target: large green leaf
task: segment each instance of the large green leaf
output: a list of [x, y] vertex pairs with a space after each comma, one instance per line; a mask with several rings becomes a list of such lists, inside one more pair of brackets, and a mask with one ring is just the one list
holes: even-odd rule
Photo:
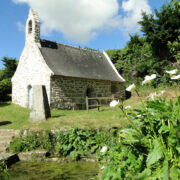
[[176, 167], [172, 167], [170, 170], [170, 178], [173, 180], [179, 180], [180, 176], [180, 169], [179, 169]]
[[150, 178], [151, 176], [151, 169], [145, 169], [143, 172], [138, 175], [135, 179], [138, 180], [148, 180], [152, 178]]
[[169, 180], [169, 171], [168, 173], [169, 166], [168, 161], [164, 161], [162, 170], [161, 177], [163, 180]]
[[134, 129], [124, 129], [122, 130], [121, 130], [119, 135], [122, 139], [123, 137], [123, 142], [126, 144], [136, 143], [139, 142], [139, 138], [140, 140], [138, 132]]
[[146, 161], [148, 166], [150, 166], [155, 163], [163, 157], [163, 152], [161, 148], [161, 146], [156, 138], [155, 140], [154, 138], [153, 143], [153, 147], [152, 151], [148, 154], [147, 161]]
[[169, 127], [165, 125], [161, 126], [161, 127], [158, 132], [161, 134], [164, 134], [170, 131]]
[[180, 155], [180, 147], [176, 147], [177, 150]]

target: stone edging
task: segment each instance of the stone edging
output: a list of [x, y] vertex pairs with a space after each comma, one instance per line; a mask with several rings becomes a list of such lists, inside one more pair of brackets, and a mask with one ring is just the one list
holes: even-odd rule
[[[41, 150], [43, 151], [37, 151], [23, 152], [18, 154], [6, 153], [1, 153], [0, 156], [0, 161], [6, 161], [4, 162], [8, 165], [6, 166], [9, 167], [19, 161], [34, 162], [40, 161], [45, 162], [54, 162], [61, 163], [63, 162], [68, 163], [72, 162], [72, 161], [65, 158], [56, 158], [58, 157], [49, 158], [47, 157], [48, 153], [49, 152], [45, 151]], [[91, 158], [87, 158], [83, 157], [80, 161], [89, 162], [98, 162], [98, 160], [96, 159]]]

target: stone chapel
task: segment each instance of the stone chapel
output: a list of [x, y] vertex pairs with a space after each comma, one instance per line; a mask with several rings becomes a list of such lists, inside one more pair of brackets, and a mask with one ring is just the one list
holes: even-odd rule
[[25, 39], [25, 46], [21, 55], [17, 69], [12, 79], [12, 102], [21, 106], [30, 108], [32, 103], [33, 85], [44, 85], [46, 89], [49, 104], [51, 108], [60, 109], [85, 109], [85, 100], [86, 96], [93, 97], [108, 97], [113, 94], [117, 99], [125, 99], [125, 88], [124, 84], [125, 80], [121, 77], [105, 51], [103, 53], [70, 46], [46, 40], [40, 39], [40, 21], [37, 12], [31, 9], [30, 9], [28, 18], [26, 24]]

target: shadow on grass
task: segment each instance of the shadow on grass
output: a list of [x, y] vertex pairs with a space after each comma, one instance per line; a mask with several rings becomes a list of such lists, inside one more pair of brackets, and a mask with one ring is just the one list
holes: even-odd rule
[[0, 126], [7, 125], [8, 124], [12, 124], [12, 122], [8, 121], [2, 121], [1, 123], [0, 121]]
[[66, 115], [51, 115], [51, 118], [57, 118], [65, 116]]
[[0, 107], [4, 107], [10, 105], [12, 103], [8, 102], [0, 102]]

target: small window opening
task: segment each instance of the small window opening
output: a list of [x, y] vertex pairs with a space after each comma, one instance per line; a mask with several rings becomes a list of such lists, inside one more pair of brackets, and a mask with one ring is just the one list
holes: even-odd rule
[[91, 88], [87, 88], [86, 92], [86, 96], [91, 97], [93, 96], [93, 89]]
[[[93, 97], [93, 89], [91, 88], [87, 88], [86, 91], [86, 96], [91, 97]], [[89, 105], [92, 105], [93, 104], [93, 100], [89, 100]]]
[[111, 88], [111, 93], [115, 94], [116, 93], [118, 92], [118, 87], [116, 85], [112, 85]]
[[32, 20], [30, 20], [28, 24], [28, 33], [31, 34], [32, 32]]

